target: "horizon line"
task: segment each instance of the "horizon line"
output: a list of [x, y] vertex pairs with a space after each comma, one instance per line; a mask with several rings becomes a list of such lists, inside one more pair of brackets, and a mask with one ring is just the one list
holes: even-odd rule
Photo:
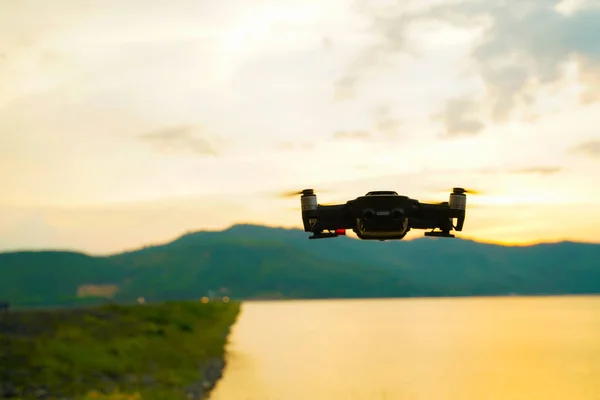
[[[302, 228], [295, 226], [271, 225], [252, 222], [235, 222], [223, 228], [201, 229], [191, 231], [187, 231], [169, 240], [158, 242], [142, 244], [134, 248], [128, 248], [116, 251], [101, 253], [88, 252], [79, 249], [69, 248], [24, 248], [8, 250], [0, 250], [0, 254], [26, 253], [47, 252], [63, 252], [80, 254], [93, 257], [106, 257], [143, 250], [147, 248], [167, 245], [185, 236], [201, 233], [221, 233], [229, 230], [237, 226], [250, 226], [278, 230], [286, 230], [290, 231], [295, 230], [304, 232]], [[580, 241], [568, 239], [562, 239], [550, 241], [508, 242], [498, 242], [482, 240], [467, 236], [460, 236], [450, 239], [473, 242], [477, 244], [498, 246], [507, 248], [522, 247], [530, 247], [566, 243], [590, 245], [600, 245], [600, 242], [584, 241]], [[410, 242], [418, 240], [431, 239], [422, 236], [412, 238], [402, 239], [403, 242]], [[354, 240], [361, 240], [356, 237], [350, 236], [345, 237]]]

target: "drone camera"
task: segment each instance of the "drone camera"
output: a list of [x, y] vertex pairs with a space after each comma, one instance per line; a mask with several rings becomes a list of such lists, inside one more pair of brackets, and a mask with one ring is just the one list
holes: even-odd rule
[[370, 220], [374, 218], [375, 216], [376, 215], [374, 210], [370, 209], [367, 209], [363, 211], [363, 216], [364, 220]]
[[392, 211], [392, 218], [396, 220], [400, 220], [404, 218], [404, 214], [403, 210], [400, 209], [396, 209]]

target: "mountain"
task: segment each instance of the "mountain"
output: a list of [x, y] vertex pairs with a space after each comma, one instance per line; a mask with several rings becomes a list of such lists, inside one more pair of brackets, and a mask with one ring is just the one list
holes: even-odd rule
[[305, 232], [295, 229], [272, 228], [254, 225], [235, 225], [223, 231], [203, 231], [186, 234], [169, 243], [103, 257], [67, 252], [24, 252], [0, 253], [0, 297], [18, 305], [57, 305], [99, 301], [97, 296], [107, 296], [117, 301], [133, 301], [139, 296], [152, 300], [197, 298], [214, 292], [242, 299], [261, 297], [307, 298], [346, 298], [371, 297], [501, 295], [513, 292], [523, 294], [585, 294], [600, 293], [600, 245], [568, 242], [520, 247], [494, 245], [459, 239], [420, 238], [408, 241], [361, 241], [346, 237], [324, 240], [308, 240]]
[[58, 251], [30, 251], [22, 252], [0, 253], [0, 301], [9, 300], [14, 304], [25, 304], [42, 305], [49, 302], [56, 305], [72, 303], [77, 297], [78, 288], [82, 285], [89, 283], [97, 285], [110, 285], [122, 280], [124, 271], [122, 267], [118, 267], [108, 259], [94, 257], [79, 253]]

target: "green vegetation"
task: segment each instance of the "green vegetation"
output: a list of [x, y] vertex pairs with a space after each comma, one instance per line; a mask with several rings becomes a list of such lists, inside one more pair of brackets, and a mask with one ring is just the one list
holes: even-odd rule
[[197, 232], [185, 235], [170, 243], [106, 257], [93, 257], [81, 254], [56, 252], [25, 252], [0, 254], [0, 300], [9, 300], [13, 306], [58, 306], [107, 302], [103, 297], [76, 297], [81, 285], [117, 285], [119, 290], [110, 300], [120, 302], [134, 302], [139, 295], [150, 301], [196, 299], [211, 292], [236, 299], [259, 298], [355, 298], [423, 296], [504, 295], [513, 292], [523, 294], [583, 294], [600, 293], [600, 245], [568, 242], [522, 247], [499, 246], [458, 239], [439, 239], [427, 238], [397, 242], [360, 241], [344, 237], [318, 241], [307, 240], [307, 234], [299, 230], [278, 229], [252, 225], [238, 225], [220, 232]]
[[85, 309], [68, 309], [45, 311], [28, 311], [0, 314], [0, 398], [15, 396], [22, 399], [53, 398], [100, 398], [102, 393], [113, 393], [112, 398], [119, 398], [119, 393], [140, 396], [144, 399], [172, 399], [201, 398], [220, 376], [226, 336], [239, 311], [239, 303], [210, 302], [206, 304], [190, 301], [143, 305], [108, 305]]

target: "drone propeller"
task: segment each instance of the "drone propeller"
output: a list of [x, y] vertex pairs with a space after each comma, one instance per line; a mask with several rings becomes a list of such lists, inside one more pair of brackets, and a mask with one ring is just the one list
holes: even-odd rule
[[305, 190], [296, 190], [280, 192], [276, 195], [276, 197], [283, 198], [293, 198], [301, 195], [306, 191], [321, 192], [319, 193], [323, 192], [327, 193], [329, 191], [327, 190], [303, 189]]
[[302, 190], [300, 191], [287, 191], [279, 193], [278, 197], [286, 198], [290, 198], [295, 197], [302, 195], [303, 191]]
[[457, 187], [458, 188], [453, 188], [452, 191], [456, 193], [462, 193], [476, 195], [483, 194], [481, 191], [472, 189], [459, 188]]
[[[462, 188], [460, 187], [455, 187], [448, 191], [447, 189], [440, 190], [436, 190], [436, 192], [441, 192], [463, 194], [476, 195], [474, 196], [480, 195], [484, 195], [484, 192], [478, 190]], [[440, 199], [434, 200], [428, 199], [424, 199], [419, 201], [427, 204], [447, 204], [447, 201], [440, 201]], [[468, 207], [470, 208], [477, 207], [477, 204], [470, 203]]]
[[485, 191], [482, 191], [474, 189], [469, 189], [461, 187], [456, 187], [448, 189], [449, 188], [438, 188], [440, 187], [433, 189], [432, 193], [458, 193], [474, 195], [485, 195]]

